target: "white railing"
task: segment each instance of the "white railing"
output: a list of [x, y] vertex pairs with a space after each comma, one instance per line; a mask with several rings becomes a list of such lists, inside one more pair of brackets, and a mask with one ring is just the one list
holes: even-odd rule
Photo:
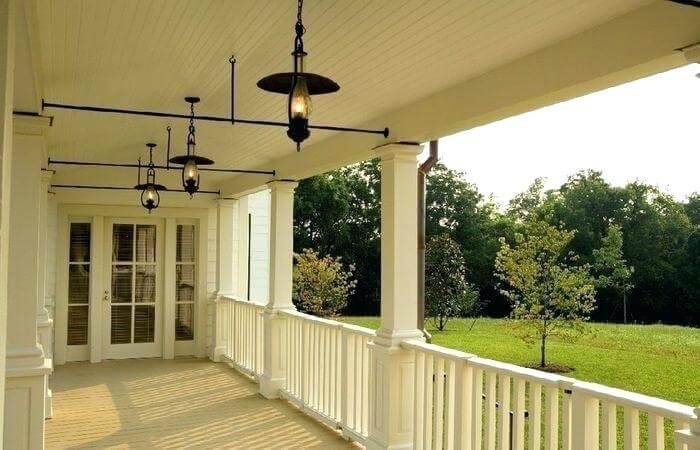
[[262, 313], [265, 307], [264, 305], [230, 296], [219, 297], [217, 308], [219, 316], [218, 320], [224, 331], [225, 346], [224, 359], [237, 369], [257, 379], [262, 375], [263, 363], [263, 320]]
[[[640, 416], [645, 417], [648, 449], [664, 449], [666, 444], [672, 441], [672, 430], [686, 427], [694, 416], [693, 408], [664, 400], [482, 358], [418, 341], [406, 341], [401, 346], [413, 351], [415, 364], [414, 417], [414, 440], [416, 449], [537, 449], [596, 449], [601, 444], [604, 449], [638, 449], [640, 442]], [[621, 420], [622, 437], [618, 436], [618, 420]], [[677, 444], [675, 448], [683, 449], [683, 444]]]
[[369, 419], [369, 343], [374, 336], [374, 330], [324, 319], [293, 311], [280, 312], [286, 319], [286, 382], [282, 392], [283, 396], [311, 415], [333, 427], [342, 429], [345, 436], [361, 443], [367, 439]]

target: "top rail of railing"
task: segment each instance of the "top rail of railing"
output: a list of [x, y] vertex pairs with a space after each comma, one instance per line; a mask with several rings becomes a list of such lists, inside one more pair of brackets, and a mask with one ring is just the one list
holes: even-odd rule
[[581, 392], [600, 400], [645, 411], [671, 419], [682, 421], [688, 421], [695, 418], [694, 408], [689, 406], [637, 393], [593, 383], [581, 381], [575, 379], [485, 358], [431, 344], [418, 340], [412, 340], [401, 343], [402, 348], [416, 350], [457, 362], [463, 362], [474, 367], [499, 373], [548, 386], [555, 386], [563, 389]]
[[243, 303], [248, 305], [252, 305], [256, 307], [260, 307], [264, 308], [266, 305], [263, 303], [253, 300], [248, 300], [234, 295], [228, 294], [224, 294], [226, 295], [222, 295], [218, 298], [234, 302]]
[[314, 316], [294, 310], [281, 310], [280, 314], [296, 318], [321, 325], [331, 327], [342, 328], [355, 334], [365, 335], [366, 336], [371, 337], [375, 336], [375, 330], [351, 324], [348, 324], [334, 320], [326, 319]]

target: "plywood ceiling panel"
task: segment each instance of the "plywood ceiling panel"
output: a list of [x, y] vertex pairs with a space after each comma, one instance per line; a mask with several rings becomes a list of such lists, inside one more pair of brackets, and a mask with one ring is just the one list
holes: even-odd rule
[[[229, 112], [229, 55], [237, 55], [237, 116], [254, 119], [285, 120], [285, 98], [256, 89], [255, 82], [266, 74], [290, 70], [296, 2], [279, 0], [37, 0], [45, 97], [49, 101], [188, 113], [183, 97], [196, 94], [203, 99], [196, 109], [199, 114], [226, 116]], [[519, 0], [513, 1], [473, 0], [306, 0], [304, 16], [309, 70], [331, 77], [342, 86], [338, 93], [315, 98], [312, 122], [352, 126], [425, 97], [604, 22], [649, 2], [644, 0]], [[176, 153], [182, 152], [187, 125], [184, 121], [51, 110], [56, 119], [48, 139], [52, 158], [129, 162], [145, 154], [143, 144], [151, 139], [163, 145], [166, 125], [172, 125]], [[296, 150], [282, 129], [220, 123], [197, 123], [199, 152], [216, 160], [217, 166], [258, 167]], [[330, 132], [313, 131], [309, 143], [328, 137]]]

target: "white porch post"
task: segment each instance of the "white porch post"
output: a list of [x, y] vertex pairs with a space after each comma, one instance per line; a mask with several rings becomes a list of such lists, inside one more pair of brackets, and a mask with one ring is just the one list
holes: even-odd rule
[[234, 272], [234, 248], [236, 237], [236, 231], [234, 225], [234, 217], [237, 200], [233, 199], [219, 199], [217, 207], [217, 269], [216, 273], [217, 287], [217, 301], [215, 319], [215, 347], [213, 353], [213, 360], [219, 362], [221, 361], [226, 349], [226, 340], [221, 303], [221, 296], [236, 294], [235, 286], [236, 276]]
[[45, 393], [48, 374], [51, 368], [37, 339], [38, 274], [42, 263], [39, 250], [39, 234], [41, 190], [41, 170], [44, 154], [43, 120], [38, 118], [15, 118], [14, 127], [10, 218], [7, 343], [4, 440], [7, 448], [19, 449], [30, 448], [42, 448], [45, 413]]
[[380, 148], [379, 154], [381, 159], [381, 323], [371, 348], [369, 428], [368, 449], [384, 449], [413, 448], [413, 354], [401, 348], [399, 343], [408, 339], [422, 339], [422, 333], [417, 327], [417, 156], [422, 150], [421, 146], [395, 144]]
[[694, 409], [695, 418], [691, 420], [688, 427], [684, 429], [675, 430], [675, 449], [700, 450], [700, 406]]
[[3, 446], [3, 427], [5, 396], [5, 373], [8, 288], [9, 225], [11, 196], [11, 180], [13, 123], [12, 110], [13, 112], [15, 32], [16, 2], [12, 0], [0, 0], [0, 171], [0, 450]]
[[[48, 254], [47, 250], [48, 246], [48, 213], [50, 181], [53, 173], [52, 171], [45, 170], [41, 173], [39, 232], [39, 262], [38, 285], [37, 308], [37, 327], [38, 341], [41, 345], [49, 367], [53, 370], [52, 355], [52, 335], [53, 321], [46, 307], [47, 288]], [[47, 384], [45, 398], [45, 410], [46, 418], [52, 417], [52, 393]]]
[[277, 313], [282, 310], [295, 310], [292, 299], [293, 243], [293, 213], [294, 191], [298, 183], [290, 181], [274, 181], [269, 184], [271, 200], [270, 229], [270, 261], [269, 284], [269, 298], [264, 314], [263, 363], [263, 374], [260, 381], [260, 393], [267, 398], [277, 398], [285, 380], [285, 320]]

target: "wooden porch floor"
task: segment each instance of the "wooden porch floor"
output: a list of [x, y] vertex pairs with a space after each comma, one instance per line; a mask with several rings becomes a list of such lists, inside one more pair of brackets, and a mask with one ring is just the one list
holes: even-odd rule
[[103, 448], [316, 448], [330, 449], [356, 448], [333, 431], [310, 418], [282, 400], [266, 400], [257, 393], [257, 385], [223, 364], [217, 364], [201, 359], [179, 359], [173, 360], [146, 359], [102, 362], [98, 364], [72, 363], [57, 367], [51, 379], [54, 403], [54, 416], [46, 425], [46, 449]]

